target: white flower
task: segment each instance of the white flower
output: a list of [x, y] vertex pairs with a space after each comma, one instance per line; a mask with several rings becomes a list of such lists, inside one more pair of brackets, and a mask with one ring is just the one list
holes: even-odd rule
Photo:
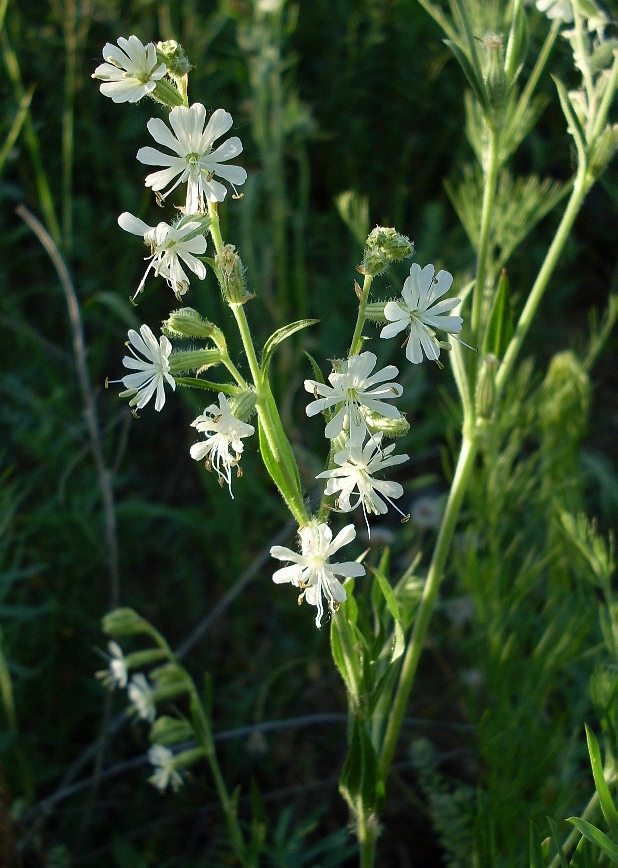
[[101, 93], [109, 97], [116, 103], [128, 102], [135, 103], [155, 89], [156, 83], [166, 75], [167, 69], [164, 63], [158, 64], [155, 46], [149, 42], [145, 47], [136, 36], [132, 35], [127, 39], [121, 36], [118, 40], [119, 47], [109, 43], [104, 46], [103, 55], [106, 62], [98, 66], [91, 77], [104, 80], [99, 89]]
[[316, 400], [307, 404], [306, 413], [310, 417], [330, 407], [341, 405], [325, 429], [325, 436], [333, 440], [344, 428], [360, 427], [365, 431], [366, 425], [360, 407], [394, 420], [400, 417], [399, 410], [384, 401], [403, 395], [403, 388], [395, 382], [383, 382], [398, 375], [398, 369], [391, 364], [369, 377], [378, 359], [374, 353], [367, 351], [360, 354], [352, 356], [341, 364], [340, 368], [329, 375], [330, 386], [311, 380], [305, 380], [304, 386], [307, 391], [313, 393]]
[[110, 653], [108, 669], [96, 673], [96, 676], [101, 679], [104, 685], [112, 690], [117, 687], [124, 688], [127, 686], [128, 678], [128, 671], [124, 655], [119, 645], [115, 641], [108, 642], [108, 648]]
[[185, 213], [192, 214], [204, 210], [204, 199], [214, 202], [224, 200], [227, 192], [226, 187], [214, 179], [215, 174], [234, 185], [244, 184], [248, 175], [243, 167], [223, 165], [228, 161], [242, 152], [242, 143], [238, 137], [229, 138], [213, 151], [213, 142], [232, 128], [232, 115], [220, 108], [213, 112], [204, 130], [206, 111], [202, 104], [196, 103], [189, 108], [180, 105], [172, 109], [169, 116], [173, 134], [161, 119], [151, 118], [148, 122], [147, 127], [155, 141], [169, 149], [173, 154], [162, 152], [151, 147], [140, 148], [136, 159], [147, 165], [167, 167], [146, 176], [145, 184], [158, 192], [176, 179], [172, 186], [162, 195], [162, 199], [181, 183], [187, 182]]
[[[202, 433], [210, 435], [206, 441], [194, 444], [190, 450], [191, 457], [198, 461], [206, 457], [206, 465], [208, 469], [214, 468], [219, 476], [222, 486], [224, 479], [227, 483], [233, 499], [231, 486], [232, 478], [232, 467], [239, 465], [244, 445], [241, 438], [245, 438], [253, 434], [255, 430], [253, 426], [236, 418], [232, 413], [228, 401], [223, 393], [218, 394], [219, 405], [212, 404], [190, 424]], [[237, 467], [237, 476], [241, 475], [240, 467]]]
[[550, 19], [560, 19], [566, 22], [573, 21], [573, 12], [570, 0], [537, 0], [536, 5], [538, 10], [546, 15]]
[[148, 750], [148, 759], [155, 769], [154, 773], [147, 779], [150, 783], [162, 792], [170, 785], [175, 793], [184, 783], [181, 775], [174, 765], [174, 755], [171, 750], [164, 746], [159, 744], [155, 744]]
[[293, 561], [292, 565], [281, 568], [273, 574], [273, 581], [277, 583], [291, 582], [295, 586], [303, 589], [298, 602], [304, 597], [308, 604], [317, 606], [316, 626], [320, 627], [324, 611], [322, 598], [325, 597], [330, 611], [336, 611], [341, 603], [346, 600], [346, 592], [337, 577], [361, 576], [365, 574], [365, 567], [355, 562], [347, 562], [336, 564], [329, 564], [329, 558], [345, 545], [352, 541], [357, 534], [353, 524], [347, 525], [332, 541], [332, 532], [327, 524], [313, 521], [299, 529], [302, 553], [298, 554], [288, 548], [280, 546], [272, 546], [270, 552], [272, 557], [284, 561]]
[[444, 316], [444, 313], [453, 309], [460, 303], [460, 299], [454, 298], [433, 304], [449, 290], [453, 279], [451, 274], [443, 270], [434, 277], [434, 265], [427, 265], [422, 269], [415, 262], [411, 267], [409, 276], [406, 280], [402, 292], [402, 300], [389, 302], [385, 305], [384, 314], [389, 323], [381, 330], [380, 337], [390, 338], [409, 327], [410, 333], [406, 345], [406, 356], [414, 365], [422, 362], [424, 353], [429, 360], [438, 360], [441, 348], [449, 348], [448, 343], [439, 341], [434, 330], [438, 329], [452, 334], [461, 332], [463, 319], [458, 316]]
[[[119, 381], [109, 381], [123, 383], [127, 391], [119, 393], [121, 397], [133, 396], [128, 405], [140, 409], [146, 405], [156, 391], [155, 410], [160, 411], [165, 404], [164, 379], [175, 390], [175, 382], [170, 373], [169, 357], [172, 347], [167, 337], [162, 334], [158, 343], [150, 328], [144, 324], [138, 333], [132, 329], [128, 332], [129, 343], [126, 344], [133, 355], [123, 357], [123, 365], [138, 372], [126, 376]], [[142, 354], [146, 359], [138, 358], [135, 350]]]
[[133, 676], [128, 687], [128, 696], [134, 710], [139, 717], [151, 723], [156, 719], [156, 707], [154, 701], [152, 688], [146, 677], [140, 673]]
[[[381, 449], [382, 433], [369, 437], [363, 448], [362, 438], [355, 431], [345, 448], [334, 456], [334, 460], [338, 467], [318, 474], [316, 478], [324, 478], [328, 480], [325, 491], [328, 496], [340, 492], [335, 507], [344, 512], [349, 512], [362, 504], [363, 511], [369, 535], [370, 531], [366, 513], [385, 514], [388, 509], [385, 500], [404, 516], [391, 499], [401, 497], [405, 489], [398, 482], [372, 479], [373, 474], [392, 466], [400, 464], [408, 460], [408, 454], [391, 456], [396, 444]], [[355, 502], [351, 502], [351, 498], [354, 493], [358, 494]]]
[[150, 246], [151, 252], [149, 265], [134, 295], [133, 300], [142, 290], [149, 271], [152, 267], [156, 276], [163, 275], [179, 300], [189, 287], [189, 279], [181, 264], [181, 259], [190, 270], [203, 280], [206, 275], [206, 267], [194, 254], [200, 255], [204, 253], [207, 245], [206, 238], [201, 234], [196, 234], [200, 229], [200, 223], [195, 221], [183, 222], [171, 226], [162, 221], [155, 227], [148, 226], [144, 221], [127, 212], [123, 212], [118, 218], [118, 223], [123, 230], [143, 237], [144, 243]]

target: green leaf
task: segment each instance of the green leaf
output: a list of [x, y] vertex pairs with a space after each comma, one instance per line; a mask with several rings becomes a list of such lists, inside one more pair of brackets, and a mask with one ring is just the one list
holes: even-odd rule
[[322, 373], [320, 368], [317, 362], [307, 351], [303, 350], [304, 355], [308, 358], [312, 366], [316, 380], [324, 385], [325, 381]]
[[543, 857], [540, 838], [538, 831], [532, 821], [530, 821], [530, 868], [544, 868], [545, 864], [545, 861]]
[[503, 358], [512, 337], [514, 328], [510, 288], [510, 283], [506, 271], [503, 269], [493, 302], [481, 355], [493, 354], [499, 359]]
[[618, 813], [614, 805], [604, 774], [600, 751], [597, 739], [591, 729], [586, 725], [585, 727], [589, 753], [595, 785], [599, 798], [600, 805], [611, 834], [614, 838], [618, 838]]
[[484, 112], [487, 113], [490, 107], [484, 85], [477, 75], [472, 65], [460, 47], [450, 40], [444, 40], [446, 45], [448, 45], [461, 67], [478, 101], [482, 107]]
[[306, 319], [291, 323], [277, 330], [269, 337], [264, 346], [262, 356], [262, 363], [261, 368], [264, 375], [266, 374], [274, 351], [279, 344], [295, 333], [319, 322], [317, 319]]
[[356, 817], [362, 817], [367, 820], [368, 815], [378, 813], [383, 805], [385, 790], [380, 768], [378, 756], [366, 729], [365, 722], [358, 716], [354, 719], [350, 744], [339, 783], [339, 791]]
[[551, 832], [551, 837], [554, 844], [561, 868], [569, 868], [560, 839], [557, 826], [554, 820], [548, 816], [547, 819]]
[[612, 862], [618, 863], [618, 845], [605, 834], [591, 824], [579, 818], [571, 817], [566, 821], [572, 823], [584, 837], [601, 848], [606, 855], [610, 858]]
[[378, 569], [373, 567], [369, 567], [376, 577], [390, 612], [395, 622], [399, 622], [400, 620], [399, 606], [393, 589], [385, 575]]

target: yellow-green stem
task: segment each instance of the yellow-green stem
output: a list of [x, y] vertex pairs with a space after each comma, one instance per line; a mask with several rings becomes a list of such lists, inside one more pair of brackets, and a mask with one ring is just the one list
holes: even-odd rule
[[477, 265], [477, 273], [473, 296], [471, 324], [473, 339], [477, 346], [481, 344], [480, 328], [483, 296], [488, 271], [492, 218], [499, 167], [499, 130], [490, 125], [486, 163], [483, 167], [484, 175], [484, 185]]

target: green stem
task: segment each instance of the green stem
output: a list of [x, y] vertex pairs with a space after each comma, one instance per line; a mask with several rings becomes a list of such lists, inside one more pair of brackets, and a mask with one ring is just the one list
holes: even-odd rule
[[496, 386], [498, 395], [502, 392], [512, 371], [519, 352], [544, 294], [586, 195], [591, 185], [586, 178], [586, 165], [580, 162], [570, 199], [557, 231], [521, 314], [516, 328], [496, 377]]
[[464, 429], [462, 445], [444, 516], [438, 536], [419, 607], [415, 619], [412, 635], [404, 659], [398, 685], [389, 717], [381, 754], [381, 771], [385, 781], [388, 776], [407, 705], [435, 602], [441, 583], [445, 564], [476, 454], [476, 444], [472, 435]]
[[372, 823], [368, 822], [368, 818], [361, 816], [357, 825], [357, 832], [359, 839], [360, 868], [373, 868], [375, 861], [376, 845], [378, 836], [374, 827], [375, 821]]
[[70, 258], [72, 253], [73, 235], [73, 208], [72, 204], [73, 184], [74, 119], [75, 82], [76, 78], [77, 38], [76, 31], [76, 7], [75, 0], [68, 0], [65, 5], [64, 34], [66, 63], [64, 85], [64, 100], [62, 120], [62, 216], [63, 244], [65, 256]]
[[366, 319], [366, 309], [370, 288], [373, 278], [371, 275], [365, 275], [355, 328], [350, 346], [349, 357], [358, 353], [362, 350], [362, 332]]
[[[271, 400], [269, 383], [263, 375], [258, 361], [243, 304], [229, 304], [236, 320], [256, 391], [256, 408], [263, 432], [272, 455], [280, 459], [278, 463], [282, 484], [277, 484], [286, 503], [300, 527], [310, 521], [297, 480], [290, 463], [286, 458], [293, 455], [291, 447], [285, 436], [279, 417], [274, 418], [273, 404]], [[222, 252], [224, 244], [221, 234], [216, 204], [209, 202], [209, 214], [212, 220], [209, 229], [218, 255]]]
[[471, 325], [473, 340], [479, 347], [482, 343], [480, 332], [483, 295], [487, 275], [491, 235], [493, 209], [495, 198], [498, 172], [500, 167], [499, 154], [500, 135], [497, 128], [489, 126], [489, 143], [486, 160], [486, 164], [483, 168], [485, 178], [482, 207], [479, 240], [477, 273], [473, 296]]

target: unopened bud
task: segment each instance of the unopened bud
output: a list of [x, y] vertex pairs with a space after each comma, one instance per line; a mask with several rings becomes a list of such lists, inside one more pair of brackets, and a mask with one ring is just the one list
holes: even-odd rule
[[133, 635], [152, 632], [149, 623], [129, 607], [122, 607], [114, 610], [105, 615], [102, 620], [102, 628], [104, 633], [113, 637], [118, 637], [128, 635]]
[[493, 109], [501, 110], [504, 106], [506, 94], [506, 73], [504, 63], [503, 38], [499, 33], [489, 32], [483, 36], [483, 44], [485, 49], [484, 76], [487, 86], [490, 104]]
[[394, 228], [377, 227], [372, 230], [367, 239], [362, 262], [358, 269], [360, 273], [371, 276], [377, 275], [383, 272], [392, 262], [401, 260], [412, 255], [414, 251], [414, 245], [407, 237], [397, 232]]
[[157, 59], [161, 62], [166, 64], [169, 74], [175, 78], [181, 78], [187, 75], [193, 67], [190, 63], [184, 50], [180, 44], [174, 40], [169, 40], [162, 42], [158, 42], [156, 46], [157, 54]]
[[243, 304], [254, 296], [246, 291], [244, 269], [240, 257], [232, 244], [226, 244], [220, 253], [216, 255], [215, 262], [218, 272], [219, 282], [224, 300], [230, 304]]
[[182, 308], [172, 312], [162, 325], [162, 332], [171, 338], [198, 338], [205, 339], [210, 338], [221, 348], [225, 348], [225, 341], [223, 333], [218, 327], [204, 318], [195, 310], [191, 308]]
[[149, 736], [151, 743], [157, 743], [167, 746], [175, 745], [181, 742], [187, 741], [195, 736], [193, 728], [187, 720], [174, 718], [167, 715], [162, 715], [155, 720], [150, 730]]
[[497, 357], [493, 354], [489, 353], [481, 361], [479, 373], [476, 388], [475, 398], [477, 419], [490, 419], [494, 413], [496, 398], [496, 374], [500, 363]]
[[618, 125], [613, 125], [607, 124], [605, 128], [596, 141], [590, 155], [590, 171], [595, 178], [598, 178], [603, 172], [613, 157], [618, 146]]

